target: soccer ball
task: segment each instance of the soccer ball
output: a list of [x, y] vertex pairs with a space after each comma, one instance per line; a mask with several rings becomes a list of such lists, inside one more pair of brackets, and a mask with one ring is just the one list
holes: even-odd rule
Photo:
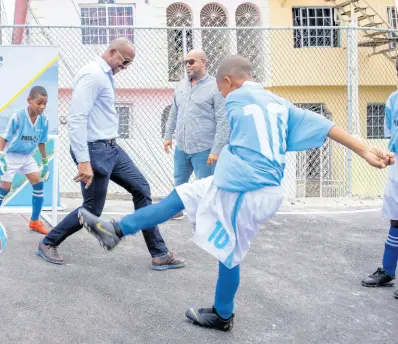
[[5, 249], [7, 242], [7, 236], [6, 231], [4, 226], [0, 223], [0, 252], [1, 252]]

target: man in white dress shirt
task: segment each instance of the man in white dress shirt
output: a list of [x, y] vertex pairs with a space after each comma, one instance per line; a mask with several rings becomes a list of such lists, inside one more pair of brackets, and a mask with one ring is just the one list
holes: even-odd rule
[[[72, 102], [68, 119], [68, 127], [71, 146], [71, 155], [77, 165], [78, 171], [75, 181], [80, 182], [83, 196], [83, 207], [98, 216], [102, 213], [106, 198], [108, 186], [110, 180], [121, 186], [132, 194], [135, 210], [151, 204], [150, 189], [148, 182], [125, 152], [116, 142], [118, 135], [119, 120], [115, 106], [115, 94], [114, 75], [128, 67], [135, 57], [135, 50], [133, 44], [126, 38], [118, 38], [111, 43], [102, 56], [87, 64], [77, 73], [72, 96]], [[46, 261], [56, 264], [64, 264], [64, 259], [58, 255], [57, 247], [68, 237], [82, 228], [78, 218], [78, 208], [66, 216], [40, 243], [36, 253]], [[148, 249], [152, 257], [152, 269], [161, 270], [185, 266], [185, 260], [168, 251], [157, 225], [143, 233]]]

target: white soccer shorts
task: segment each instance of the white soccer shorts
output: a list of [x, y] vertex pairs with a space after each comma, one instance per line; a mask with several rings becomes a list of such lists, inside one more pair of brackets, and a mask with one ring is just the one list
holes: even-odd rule
[[398, 220], [398, 153], [395, 153], [396, 162], [392, 165], [388, 167], [388, 173], [387, 182], [385, 187], [383, 203], [382, 212], [383, 216], [393, 220]]
[[275, 215], [283, 201], [283, 192], [281, 187], [265, 187], [261, 189], [244, 193], [229, 192], [218, 188], [213, 182], [213, 176], [193, 182], [177, 186], [176, 190], [183, 203], [190, 222], [196, 224], [194, 241], [197, 245], [211, 254], [224, 264], [227, 268], [232, 268], [242, 262], [250, 247], [251, 242], [258, 230], [259, 225]]
[[24, 175], [40, 171], [36, 161], [32, 155], [27, 155], [12, 153], [8, 153], [5, 158], [7, 163], [7, 171], [5, 171], [4, 175], [0, 177], [1, 181], [6, 182], [12, 182], [15, 175], [17, 173]]

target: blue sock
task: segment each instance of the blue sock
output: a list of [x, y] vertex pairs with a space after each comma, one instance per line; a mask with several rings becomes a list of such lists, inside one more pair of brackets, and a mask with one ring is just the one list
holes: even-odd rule
[[4, 189], [0, 187], [0, 206], [1, 206], [3, 201], [7, 194], [8, 194], [9, 190]]
[[36, 221], [34, 220], [38, 220], [41, 212], [44, 200], [43, 196], [43, 192], [44, 182], [42, 181], [33, 185], [32, 208], [32, 215], [31, 220]]
[[184, 209], [184, 205], [175, 189], [168, 196], [156, 204], [152, 204], [137, 210], [132, 214], [124, 217], [118, 222], [123, 236], [128, 235], [134, 235], [140, 230], [151, 228], [166, 221]]
[[385, 249], [383, 259], [383, 267], [386, 273], [392, 276], [395, 276], [396, 268], [397, 268], [398, 254], [398, 228], [391, 227], [389, 233], [387, 240], [385, 244]]
[[214, 307], [219, 315], [226, 320], [232, 316], [234, 308], [234, 298], [239, 286], [240, 280], [240, 266], [238, 265], [231, 269], [228, 269], [223, 263], [219, 262], [219, 274], [217, 283], [215, 296]]

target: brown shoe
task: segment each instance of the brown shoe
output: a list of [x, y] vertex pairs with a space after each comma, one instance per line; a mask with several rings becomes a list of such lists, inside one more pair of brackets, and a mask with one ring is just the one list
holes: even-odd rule
[[57, 251], [57, 246], [46, 245], [41, 241], [36, 252], [37, 256], [38, 255], [45, 260], [51, 263], [60, 265], [64, 264], [64, 259], [60, 256], [59, 255]]
[[174, 252], [168, 252], [167, 256], [161, 257], [156, 257], [152, 258], [152, 269], [155, 270], [164, 270], [177, 268], [181, 268], [185, 266], [185, 259], [181, 257], [177, 257]]

